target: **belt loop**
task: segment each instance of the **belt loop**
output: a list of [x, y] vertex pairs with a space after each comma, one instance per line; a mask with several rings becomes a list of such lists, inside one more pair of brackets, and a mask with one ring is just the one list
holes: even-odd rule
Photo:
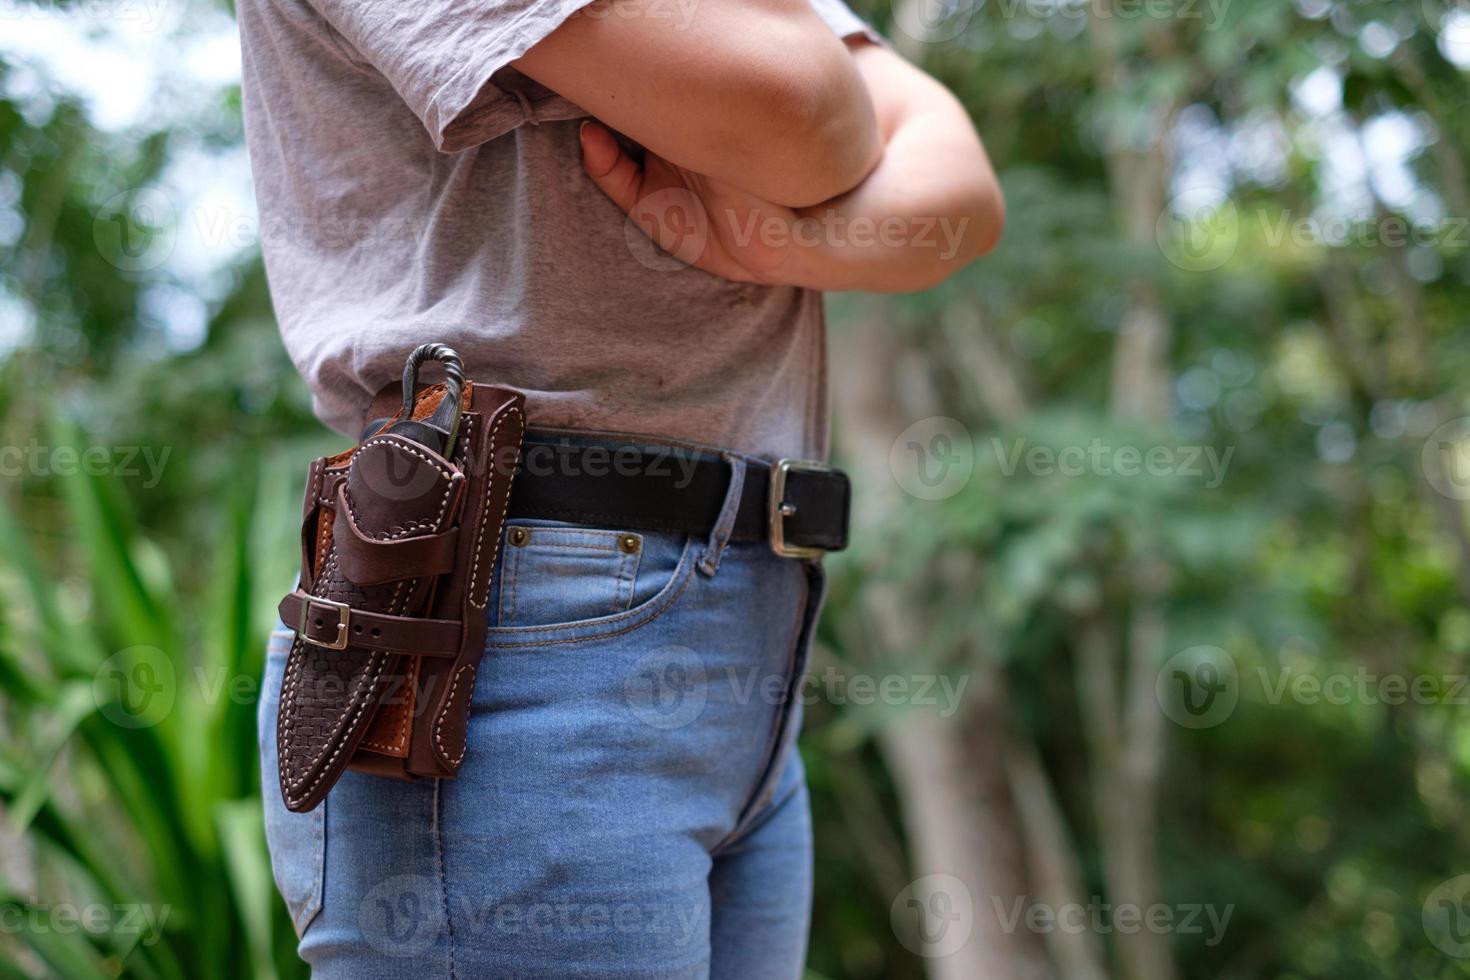
[[721, 512], [711, 533], [698, 565], [698, 570], [709, 578], [716, 573], [732, 533], [740, 507], [745, 482], [746, 462], [745, 457], [730, 453], [723, 453], [722, 457], [730, 465], [731, 477]]

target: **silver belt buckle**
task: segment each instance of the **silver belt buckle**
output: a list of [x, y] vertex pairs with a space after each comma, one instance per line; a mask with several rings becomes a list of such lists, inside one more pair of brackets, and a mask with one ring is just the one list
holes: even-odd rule
[[793, 471], [824, 473], [833, 471], [831, 467], [823, 463], [789, 458], [779, 460], [772, 469], [768, 503], [769, 541], [772, 549], [778, 556], [804, 559], [821, 557], [827, 552], [823, 548], [792, 545], [787, 543], [785, 537], [785, 521], [796, 514], [796, 506], [785, 501], [785, 493], [788, 476]]
[[[347, 650], [349, 640], [348, 631], [352, 607], [345, 603], [313, 596], [309, 596], [303, 604], [298, 631], [303, 640], [319, 647], [332, 650]], [[307, 623], [313, 605], [331, 607], [336, 609], [338, 615], [337, 638], [334, 642], [325, 642], [312, 638], [307, 630]]]

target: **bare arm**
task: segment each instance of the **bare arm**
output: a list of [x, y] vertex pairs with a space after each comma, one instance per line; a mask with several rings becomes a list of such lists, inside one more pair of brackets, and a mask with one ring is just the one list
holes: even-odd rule
[[736, 181], [768, 201], [792, 207], [814, 204], [850, 190], [874, 167], [882, 150], [867, 86], [846, 49], [805, 0], [699, 0], [685, 23], [669, 16], [654, 16], [655, 7], [600, 0], [569, 19], [514, 64], [521, 72], [564, 96], [666, 160], [717, 179]]
[[[962, 106], [944, 87], [888, 49], [862, 43], [850, 55], [872, 96], [883, 150], [880, 162], [859, 185], [818, 204], [791, 209], [762, 195], [745, 173], [727, 179], [696, 172], [650, 153], [641, 164], [622, 152], [609, 133], [596, 123], [583, 126], [584, 167], [595, 182], [661, 246], [691, 264], [728, 279], [831, 290], [912, 291], [933, 286], [995, 246], [1004, 226], [1004, 205], [996, 177], [981, 142]], [[701, 210], [707, 222], [690, 235], [689, 212]]]
[[817, 225], [816, 245], [793, 250], [787, 276], [790, 281], [816, 289], [900, 292], [931, 287], [996, 246], [1004, 227], [1004, 201], [984, 147], [960, 102], [941, 85], [888, 49], [865, 45], [853, 53], [877, 105], [879, 125], [885, 147], [880, 165], [856, 188], [824, 204], [798, 209], [799, 220]]

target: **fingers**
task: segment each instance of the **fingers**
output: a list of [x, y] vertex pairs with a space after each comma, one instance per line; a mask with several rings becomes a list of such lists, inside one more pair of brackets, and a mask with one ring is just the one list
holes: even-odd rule
[[637, 204], [643, 175], [640, 166], [621, 148], [609, 129], [595, 121], [586, 121], [580, 128], [583, 169], [597, 186], [625, 213], [631, 212]]
[[593, 181], [629, 218], [630, 222], [661, 248], [685, 265], [698, 264], [705, 250], [708, 237], [707, 217], [699, 197], [685, 182], [693, 178], [649, 152], [642, 167], [625, 152], [607, 128], [596, 121], [583, 122], [580, 132], [584, 170]]

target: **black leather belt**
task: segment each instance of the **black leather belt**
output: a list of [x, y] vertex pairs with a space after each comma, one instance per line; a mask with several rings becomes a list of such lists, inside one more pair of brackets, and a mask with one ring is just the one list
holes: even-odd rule
[[[528, 435], [514, 483], [507, 516], [512, 519], [545, 519], [621, 529], [706, 535], [714, 529], [729, 490], [732, 468], [724, 459], [674, 447], [660, 449], [643, 446], [592, 445], [534, 441]], [[851, 484], [844, 473], [819, 463], [784, 459], [775, 464], [749, 460], [731, 541], [768, 541], [777, 555], [807, 559], [847, 547]]]

